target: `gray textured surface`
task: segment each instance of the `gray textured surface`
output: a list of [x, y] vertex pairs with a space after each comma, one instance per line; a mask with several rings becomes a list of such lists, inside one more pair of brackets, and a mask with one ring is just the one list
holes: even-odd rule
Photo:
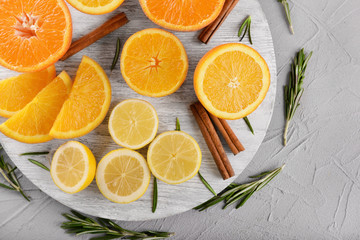
[[[261, 0], [262, 6], [268, 18], [274, 39], [279, 74], [278, 79], [279, 86], [284, 85], [287, 79], [290, 61], [296, 51], [303, 46], [307, 49], [315, 50], [315, 54], [309, 66], [302, 105], [296, 115], [290, 133], [290, 144], [284, 149], [281, 144], [281, 136], [283, 129], [283, 92], [280, 86], [278, 89], [274, 115], [265, 139], [254, 159], [237, 181], [246, 181], [246, 176], [287, 163], [286, 169], [270, 185], [255, 195], [242, 209], [236, 210], [230, 208], [224, 211], [218, 206], [201, 213], [191, 211], [164, 219], [142, 222], [119, 222], [122, 226], [134, 229], [152, 229], [177, 232], [173, 239], [359, 239], [360, 191], [360, 148], [359, 121], [360, 113], [360, 84], [359, 80], [360, 36], [358, 29], [360, 2], [356, 0], [306, 0], [296, 1], [292, 11], [296, 36], [289, 35], [281, 7], [275, 0]], [[29, 204], [15, 194], [0, 189], [0, 239], [75, 239], [66, 234], [58, 227], [62, 220], [60, 213], [70, 210], [38, 190], [23, 177], [22, 183], [34, 200]]]
[[[106, 71], [112, 86], [112, 107], [125, 99], [140, 98], [150, 102], [157, 111], [159, 118], [159, 126], [158, 133], [174, 130], [176, 116], [180, 119], [182, 130], [192, 135], [199, 144], [202, 151], [202, 161], [200, 171], [216, 191], [220, 191], [236, 179], [254, 157], [266, 134], [274, 108], [277, 81], [275, 53], [270, 30], [266, 18], [258, 0], [247, 0], [236, 6], [228, 17], [226, 22], [216, 33], [209, 44], [204, 45], [197, 38], [199, 32], [175, 32], [176, 36], [182, 41], [187, 52], [189, 63], [189, 69], [186, 80], [179, 90], [168, 96], [161, 98], [154, 98], [142, 96], [130, 89], [121, 76], [119, 67], [110, 73], [110, 65], [113, 59], [114, 45], [118, 36], [124, 44], [129, 36], [145, 28], [158, 27], [146, 17], [141, 8], [138, 0], [127, 0], [116, 12], [123, 11], [128, 15], [130, 21], [124, 27], [109, 35], [64, 62], [56, 63], [57, 70], [61, 69], [71, 72], [77, 67], [83, 55], [94, 58]], [[256, 132], [255, 136], [251, 134], [243, 120], [229, 121], [232, 128], [247, 149], [234, 157], [229, 148], [225, 147], [236, 176], [223, 181], [192, 113], [189, 106], [197, 100], [194, 90], [193, 83], [194, 70], [201, 57], [212, 48], [221, 44], [238, 41], [237, 31], [240, 24], [239, 19], [246, 18], [248, 11], [252, 13], [252, 22], [257, 27], [252, 29], [253, 47], [261, 54], [268, 64], [271, 76], [271, 83], [265, 99], [257, 109], [249, 117]], [[187, 211], [208, 199], [212, 195], [204, 186], [199, 177], [195, 177], [184, 183], [174, 186], [159, 181], [159, 204], [156, 212], [152, 214], [151, 205], [153, 184], [151, 180], [148, 190], [140, 199], [129, 204], [119, 204], [108, 201], [99, 191], [95, 181], [84, 190], [76, 194], [67, 194], [60, 190], [53, 182], [48, 172], [27, 161], [25, 157], [20, 157], [21, 153], [32, 151], [55, 150], [67, 140], [53, 140], [49, 142], [35, 145], [21, 143], [0, 134], [0, 142], [10, 158], [24, 175], [42, 191], [61, 203], [80, 212], [105, 218], [127, 221], [139, 221], [163, 218]], [[107, 153], [112, 150], [121, 148], [112, 139], [108, 131], [108, 118], [107, 117], [97, 129], [77, 140], [85, 144], [92, 150], [98, 162]], [[78, 38], [109, 18], [110, 15], [90, 16], [70, 7], [74, 29], [73, 39]], [[13, 76], [14, 72], [0, 67], [0, 77]], [[47, 165], [46, 157], [43, 156], [36, 158]], [[0, 117], [0, 123], [6, 119]], [[146, 148], [140, 151], [146, 154]]]

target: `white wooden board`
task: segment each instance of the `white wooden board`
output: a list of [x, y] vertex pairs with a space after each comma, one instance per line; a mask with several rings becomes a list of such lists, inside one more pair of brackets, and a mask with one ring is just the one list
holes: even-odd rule
[[[258, 149], [265, 135], [272, 115], [276, 92], [276, 63], [271, 33], [265, 16], [257, 0], [241, 0], [222, 26], [216, 33], [208, 45], [204, 45], [197, 40], [198, 32], [174, 32], [180, 39], [186, 48], [189, 59], [189, 71], [186, 81], [177, 92], [169, 96], [158, 99], [140, 96], [128, 87], [122, 77], [118, 65], [113, 72], [109, 70], [113, 59], [117, 36], [124, 43], [129, 36], [136, 32], [145, 28], [157, 27], [143, 13], [137, 0], [126, 0], [122, 6], [113, 13], [100, 16], [86, 15], [69, 6], [73, 19], [73, 38], [77, 39], [101, 24], [116, 13], [124, 11], [131, 22], [67, 60], [56, 65], [58, 72], [64, 69], [73, 77], [83, 55], [87, 55], [100, 63], [107, 73], [110, 79], [113, 91], [112, 104], [110, 110], [118, 103], [124, 99], [135, 98], [145, 99], [154, 105], [159, 115], [159, 133], [175, 129], [175, 118], [179, 117], [183, 131], [189, 133], [199, 142], [203, 155], [203, 159], [200, 171], [216, 191], [220, 191], [236, 178], [250, 162]], [[197, 100], [193, 89], [193, 73], [197, 63], [204, 54], [212, 48], [218, 45], [231, 42], [238, 42], [237, 32], [242, 21], [248, 15], [252, 16], [252, 35], [254, 43], [253, 47], [258, 50], [268, 63], [271, 74], [271, 85], [265, 100], [256, 111], [249, 116], [256, 133], [252, 135], [242, 119], [229, 122], [247, 150], [234, 157], [224, 141], [225, 147], [236, 174], [233, 178], [223, 181], [189, 108], [190, 104]], [[206, 189], [197, 176], [185, 183], [178, 185], [168, 185], [159, 181], [158, 186], [159, 195], [157, 213], [151, 213], [152, 195], [152, 182], [144, 196], [137, 201], [130, 204], [124, 205], [113, 203], [104, 198], [99, 191], [94, 181], [88, 188], [77, 194], [72, 195], [64, 193], [55, 186], [48, 172], [28, 162], [26, 157], [19, 157], [21, 153], [32, 151], [56, 150], [65, 140], [54, 140], [47, 143], [32, 145], [20, 143], [10, 139], [0, 133], [0, 141], [7, 153], [20, 170], [37, 186], [44, 192], [60, 202], [76, 210], [95, 216], [119, 220], [146, 220], [165, 217], [180, 213], [191, 209], [211, 197], [211, 193]], [[98, 161], [108, 152], [119, 147], [112, 140], [107, 129], [108, 115], [103, 123], [91, 133], [77, 140], [90, 147]], [[13, 76], [13, 72], [0, 67], [0, 79]], [[49, 166], [50, 160], [43, 156], [34, 158]], [[146, 149], [139, 152], [146, 154]], [[243, 41], [249, 45], [247, 38]], [[0, 123], [6, 120], [0, 118]]]

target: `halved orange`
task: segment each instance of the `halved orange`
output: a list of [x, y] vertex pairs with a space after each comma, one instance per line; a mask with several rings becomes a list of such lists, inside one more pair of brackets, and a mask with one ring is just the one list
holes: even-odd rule
[[106, 74], [100, 65], [89, 57], [84, 56], [78, 69], [70, 96], [65, 102], [50, 132], [50, 136], [57, 138], [64, 139], [80, 137], [90, 132], [98, 126], [104, 119], [108, 111], [111, 100], [111, 88], [109, 80]]
[[153, 28], [143, 30], [136, 33], [129, 38], [124, 45], [121, 56], [121, 72], [123, 77], [127, 83], [133, 90], [142, 95], [153, 97], [162, 97], [174, 93], [182, 84], [186, 77], [188, 69], [188, 60], [185, 49], [179, 39], [173, 34], [163, 30]]
[[165, 28], [177, 31], [195, 31], [203, 28], [208, 25], [216, 19], [220, 13], [223, 7], [225, 0], [188, 0], [184, 1], [176, 0], [140, 0], [140, 3], [144, 12], [150, 20], [159, 25]]
[[0, 81], [0, 116], [5, 117], [11, 117], [24, 107], [47, 85], [56, 77], [56, 70], [54, 64], [46, 69], [38, 72], [32, 73], [27, 73], [6, 79]]
[[108, 13], [113, 11], [121, 5], [124, 1], [125, 0], [95, 0], [97, 1], [91, 0], [67, 0], [67, 2], [75, 8], [82, 12], [89, 14], [93, 14], [96, 15]]
[[267, 64], [260, 54], [252, 48], [243, 44], [237, 43], [231, 43], [218, 46], [210, 51], [200, 60], [195, 71], [194, 78], [194, 87], [198, 98], [202, 104], [209, 112], [218, 117], [224, 119], [237, 119], [242, 118], [248, 115], [256, 109], [264, 99], [270, 86], [270, 72]]
[[7, 136], [21, 142], [28, 143], [39, 143], [48, 141], [53, 138], [49, 135], [50, 130], [64, 102], [68, 98], [72, 85], [71, 79], [65, 71], [64, 71], [49, 84], [28, 104], [21, 110], [2, 124], [0, 126], [0, 131]]
[[72, 33], [72, 25], [71, 16], [66, 3], [62, 0], [21, 0], [11, 1], [1, 1], [0, 8], [0, 64], [7, 68], [17, 71], [24, 72], [35, 72], [46, 68], [54, 63], [64, 55], [68, 49], [71, 43]]

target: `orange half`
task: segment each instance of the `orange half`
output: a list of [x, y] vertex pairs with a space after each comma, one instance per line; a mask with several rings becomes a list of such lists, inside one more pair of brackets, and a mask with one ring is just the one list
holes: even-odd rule
[[209, 112], [218, 117], [224, 119], [239, 119], [248, 115], [256, 109], [264, 99], [270, 86], [270, 72], [267, 64], [260, 54], [252, 48], [240, 43], [231, 43], [219, 46], [208, 52], [200, 61], [197, 66], [194, 76], [194, 88], [197, 96], [201, 103]]
[[48, 141], [52, 139], [49, 133], [58, 114], [64, 102], [68, 98], [72, 85], [71, 79], [65, 71], [64, 71], [48, 85], [28, 104], [20, 111], [0, 125], [0, 131], [7, 136], [21, 142], [28, 143], [40, 143]]
[[188, 60], [185, 49], [179, 39], [171, 33], [164, 30], [152, 28], [140, 31], [131, 36], [125, 43], [122, 51], [120, 64], [122, 76], [130, 87], [139, 94], [152, 97], [162, 97], [173, 93], [180, 88], [186, 77], [188, 69]]
[[1, 1], [0, 8], [0, 64], [9, 69], [22, 72], [35, 72], [44, 69], [53, 64], [65, 54], [71, 44], [72, 32], [72, 25], [71, 16], [66, 3], [62, 0], [8, 0]]
[[140, 0], [140, 3], [144, 12], [150, 20], [159, 25], [163, 27], [171, 30], [180, 31], [195, 31], [204, 28], [216, 19], [220, 13], [223, 7], [225, 0]]

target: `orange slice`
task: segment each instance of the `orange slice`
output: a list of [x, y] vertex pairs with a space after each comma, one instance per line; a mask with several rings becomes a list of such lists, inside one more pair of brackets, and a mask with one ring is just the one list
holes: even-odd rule
[[157, 24], [165, 28], [177, 31], [195, 31], [203, 28], [208, 25], [216, 19], [220, 13], [224, 4], [225, 0], [188, 0], [184, 1], [174, 0], [140, 0], [140, 3], [144, 12], [148, 17], [152, 21]]
[[56, 71], [55, 66], [52, 65], [46, 69], [39, 72], [33, 73], [27, 73], [23, 74], [0, 81], [0, 116], [5, 117], [11, 117], [24, 107], [48, 84], [56, 77]]
[[184, 47], [178, 38], [171, 33], [160, 29], [145, 29], [134, 34], [125, 43], [121, 56], [121, 72], [123, 77], [127, 83], [133, 90], [142, 95], [153, 97], [162, 97], [174, 93], [182, 84], [186, 77], [188, 69], [188, 59]]
[[21, 110], [2, 124], [0, 126], [0, 131], [7, 136], [21, 142], [28, 143], [39, 143], [48, 141], [53, 138], [49, 135], [50, 130], [64, 102], [68, 97], [71, 90], [72, 82], [67, 73], [64, 71], [49, 84], [28, 104]]
[[51, 137], [64, 139], [80, 137], [90, 132], [98, 126], [104, 119], [108, 111], [111, 100], [111, 88], [109, 80], [105, 72], [98, 63], [86, 56], [84, 56], [78, 69], [71, 93], [69, 97], [65, 102], [50, 132]]
[[97, 1], [91, 0], [67, 0], [67, 2], [80, 11], [88, 14], [92, 14], [96, 15], [108, 13], [113, 11], [117, 8], [122, 4], [124, 0], [95, 0]]
[[270, 86], [270, 74], [269, 69], [265, 61], [257, 51], [252, 48], [240, 43], [223, 44], [215, 48], [206, 54], [199, 62], [194, 75], [194, 86], [197, 96], [202, 104], [209, 112], [218, 117], [224, 119], [237, 119], [242, 118], [248, 115], [256, 109], [264, 99]]
[[1, 1], [0, 8], [0, 64], [7, 68], [17, 71], [24, 72], [35, 72], [44, 69], [53, 64], [65, 54], [71, 44], [72, 32], [72, 27], [71, 16], [67, 6], [63, 0], [17, 0], [15, 1]]

